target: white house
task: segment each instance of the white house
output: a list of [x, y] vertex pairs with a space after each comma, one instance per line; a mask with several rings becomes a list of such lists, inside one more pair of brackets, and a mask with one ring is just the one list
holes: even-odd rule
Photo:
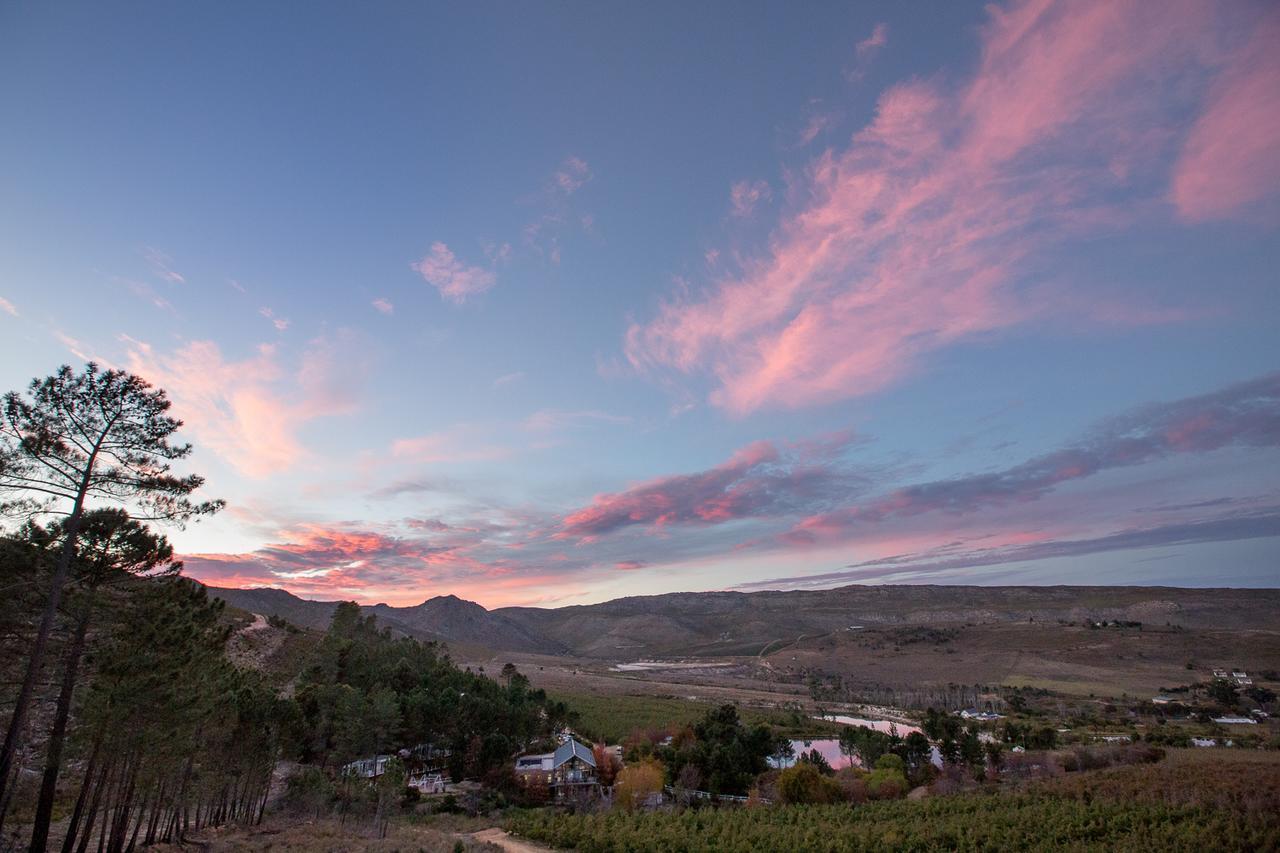
[[1242, 724], [1257, 725], [1257, 720], [1251, 717], [1231, 716], [1225, 716], [1218, 718], [1213, 718], [1213, 722], [1222, 725], [1238, 725]]
[[1216, 739], [1210, 738], [1193, 737], [1191, 740], [1192, 745], [1196, 747], [1215, 747], [1217, 743]]

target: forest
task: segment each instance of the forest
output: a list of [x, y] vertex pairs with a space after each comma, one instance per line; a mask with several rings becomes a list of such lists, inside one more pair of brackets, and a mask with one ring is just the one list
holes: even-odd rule
[[0, 661], [7, 720], [0, 766], [0, 843], [5, 849], [122, 851], [158, 841], [176, 841], [205, 826], [261, 820], [278, 762], [299, 760], [332, 775], [345, 761], [409, 745], [426, 745], [445, 756], [454, 778], [483, 776], [569, 721], [569, 710], [513, 672], [502, 683], [455, 666], [441, 647], [381, 631], [352, 604], [338, 607], [328, 632], [309, 650], [291, 691], [267, 683], [260, 672], [235, 666], [226, 653], [235, 621], [202, 585], [186, 579], [160, 526], [186, 524], [221, 510], [222, 501], [194, 499], [204, 480], [170, 471], [192, 448], [174, 438], [182, 422], [170, 416], [167, 396], [136, 376], [91, 365], [77, 374], [68, 367], [4, 398], [0, 437], [0, 503], [6, 523], [0, 541]]

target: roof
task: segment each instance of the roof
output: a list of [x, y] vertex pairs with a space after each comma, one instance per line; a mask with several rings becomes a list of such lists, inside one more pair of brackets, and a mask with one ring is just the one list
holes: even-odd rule
[[596, 764], [592, 751], [587, 747], [576, 740], [571, 738], [557, 748], [554, 753], [553, 766], [557, 768], [574, 757], [581, 759], [594, 768]]

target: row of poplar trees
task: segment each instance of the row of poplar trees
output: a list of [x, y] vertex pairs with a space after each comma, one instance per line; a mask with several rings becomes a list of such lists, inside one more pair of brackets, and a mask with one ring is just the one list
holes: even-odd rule
[[[169, 542], [148, 525], [182, 525], [220, 510], [223, 502], [195, 500], [202, 477], [176, 474], [170, 466], [191, 454], [192, 446], [174, 439], [183, 422], [170, 416], [167, 396], [137, 376], [91, 364], [78, 373], [68, 367], [3, 398], [0, 416], [0, 699], [8, 709], [0, 755], [0, 848], [20, 845], [16, 824], [30, 825], [30, 851], [123, 851], [154, 841], [180, 840], [185, 832], [204, 824], [257, 819], [263, 808], [279, 748], [279, 701], [255, 676], [231, 666], [224, 653], [228, 629], [221, 602], [209, 599], [203, 587], [182, 577]], [[51, 839], [55, 810], [65, 831]]]

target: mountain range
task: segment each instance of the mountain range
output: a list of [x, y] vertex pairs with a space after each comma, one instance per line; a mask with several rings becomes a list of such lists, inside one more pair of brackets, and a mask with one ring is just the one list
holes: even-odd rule
[[[853, 585], [820, 591], [690, 592], [623, 598], [596, 604], [555, 608], [507, 607], [492, 610], [453, 595], [433, 597], [415, 606], [363, 605], [362, 610], [393, 631], [421, 639], [506, 651], [607, 659], [635, 659], [654, 656], [712, 656], [755, 655], [772, 642], [820, 635], [855, 627], [1103, 620], [1119, 620], [1198, 628], [1280, 630], [1280, 589], [1197, 589], [1162, 587], [1090, 587], [1074, 586], [1018, 587]], [[240, 589], [209, 587], [210, 594], [241, 610], [283, 618], [299, 627], [326, 629], [338, 602], [303, 599], [283, 590], [268, 588]]]

